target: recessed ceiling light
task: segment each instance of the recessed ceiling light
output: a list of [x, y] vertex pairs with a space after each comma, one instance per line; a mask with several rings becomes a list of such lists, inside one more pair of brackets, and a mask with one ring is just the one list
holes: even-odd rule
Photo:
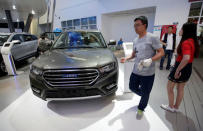
[[19, 19], [17, 19], [17, 22], [19, 22]]
[[6, 17], [1, 18], [4, 20], [6, 20]]
[[14, 11], [16, 8], [16, 6], [14, 4], [13, 7]]

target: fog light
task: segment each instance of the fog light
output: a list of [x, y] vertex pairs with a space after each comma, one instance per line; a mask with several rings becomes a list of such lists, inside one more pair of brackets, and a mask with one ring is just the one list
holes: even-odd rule
[[40, 94], [41, 91], [39, 89], [33, 88], [32, 89], [33, 91], [39, 94]]
[[105, 88], [109, 90], [116, 86], [116, 84], [112, 84], [108, 86]]

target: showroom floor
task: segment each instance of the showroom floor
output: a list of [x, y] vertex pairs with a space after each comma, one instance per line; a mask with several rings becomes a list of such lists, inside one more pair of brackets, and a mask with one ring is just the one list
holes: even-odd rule
[[121, 63], [119, 67], [120, 74], [119, 79], [119, 89], [116, 94], [116, 96], [110, 96], [106, 98], [101, 98], [88, 100], [70, 101], [51, 101], [49, 102], [41, 100], [33, 95], [30, 89], [28, 74], [29, 66], [25, 66], [18, 69], [19, 70], [24, 70], [26, 73], [13, 77], [0, 77], [0, 131], [42, 131], [46, 130], [53, 131], [80, 131], [90, 131], [94, 130], [105, 131], [132, 131], [136, 130], [141, 131], [166, 131], [170, 130], [179, 131], [198, 131], [203, 129], [203, 93], [202, 82], [194, 71], [191, 79], [185, 89], [185, 96], [180, 108], [182, 113], [172, 113], [164, 111], [159, 107], [163, 103], [167, 103], [166, 87], [168, 71], [164, 70], [162, 71], [156, 70], [156, 77], [153, 89], [151, 95], [148, 107], [146, 109], [144, 116], [141, 120], [136, 118], [137, 107], [140, 97], [131, 93], [122, 93], [123, 83], [123, 73], [124, 67]]

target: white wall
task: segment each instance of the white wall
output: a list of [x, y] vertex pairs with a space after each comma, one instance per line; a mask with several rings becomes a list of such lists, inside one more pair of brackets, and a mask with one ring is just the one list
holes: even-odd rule
[[[123, 38], [123, 41], [127, 42], [131, 41], [135, 38], [136, 34], [134, 30], [133, 25], [134, 16], [131, 15], [127, 16], [116, 16], [110, 17], [111, 20], [106, 24], [110, 24], [110, 25], [107, 29], [106, 27], [108, 37], [107, 38], [104, 36], [106, 39], [106, 41], [110, 41], [108, 40], [113, 39], [117, 41], [121, 38]], [[103, 30], [105, 27], [102, 28], [102, 29]]]
[[[44, 15], [39, 18], [39, 24], [46, 24], [47, 22], [48, 6], [47, 9]], [[49, 16], [48, 23], [51, 23], [52, 22], [52, 18], [53, 6], [53, 0], [49, 0], [50, 4], [49, 2], [50, 6]], [[56, 1], [57, 1], [58, 0], [56, 0]]]
[[[97, 22], [100, 27], [101, 23], [100, 25], [101, 17], [101, 13], [103, 9], [102, 5], [100, 4], [98, 0], [64, 0], [57, 0], [56, 3], [56, 8], [55, 13], [56, 15], [54, 21], [54, 29], [58, 27], [61, 27], [61, 21], [72, 19], [74, 19], [86, 17], [93, 16], [97, 16]], [[58, 18], [59, 16], [60, 18], [60, 19]]]
[[[10, 33], [10, 32], [9, 28], [0, 28], [0, 32], [6, 33]], [[15, 27], [15, 32], [22, 32], [22, 29], [16, 29]]]
[[[121, 38], [123, 38], [123, 41], [127, 42], [131, 42], [136, 36], [137, 35], [134, 30], [134, 20], [137, 15], [118, 15], [114, 16], [102, 15], [102, 32], [107, 43], [110, 39], [113, 39], [117, 41]], [[152, 14], [141, 14], [147, 16], [149, 23], [148, 27], [148, 31], [151, 32], [153, 31], [154, 19], [154, 13], [150, 13]]]
[[59, 27], [61, 27], [61, 21], [70, 19], [74, 19], [79, 18], [91, 16], [97, 16], [97, 23], [100, 30], [102, 25], [101, 20], [102, 22], [101, 17], [102, 14], [115, 12], [134, 9], [150, 7], [154, 6], [156, 9], [154, 25], [166, 25], [174, 23], [172, 22], [177, 22], [179, 23], [178, 28], [178, 32], [182, 25], [182, 24], [186, 22], [189, 11], [190, 3], [186, 0], [76, 0], [57, 0], [56, 3], [56, 16], [60, 16], [60, 20], [56, 17], [55, 16], [54, 24], [54, 28]]

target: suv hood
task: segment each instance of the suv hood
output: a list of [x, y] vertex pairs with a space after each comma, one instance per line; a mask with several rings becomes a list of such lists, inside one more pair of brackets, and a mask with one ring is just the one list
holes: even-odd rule
[[42, 55], [33, 62], [33, 65], [39, 68], [44, 69], [56, 69], [75, 68], [88, 68], [93, 67], [93, 68], [102, 66], [109, 63], [117, 61], [113, 54], [109, 49], [105, 49], [101, 48], [94, 49], [90, 48], [92, 49], [58, 49], [46, 52], [46, 53]]

